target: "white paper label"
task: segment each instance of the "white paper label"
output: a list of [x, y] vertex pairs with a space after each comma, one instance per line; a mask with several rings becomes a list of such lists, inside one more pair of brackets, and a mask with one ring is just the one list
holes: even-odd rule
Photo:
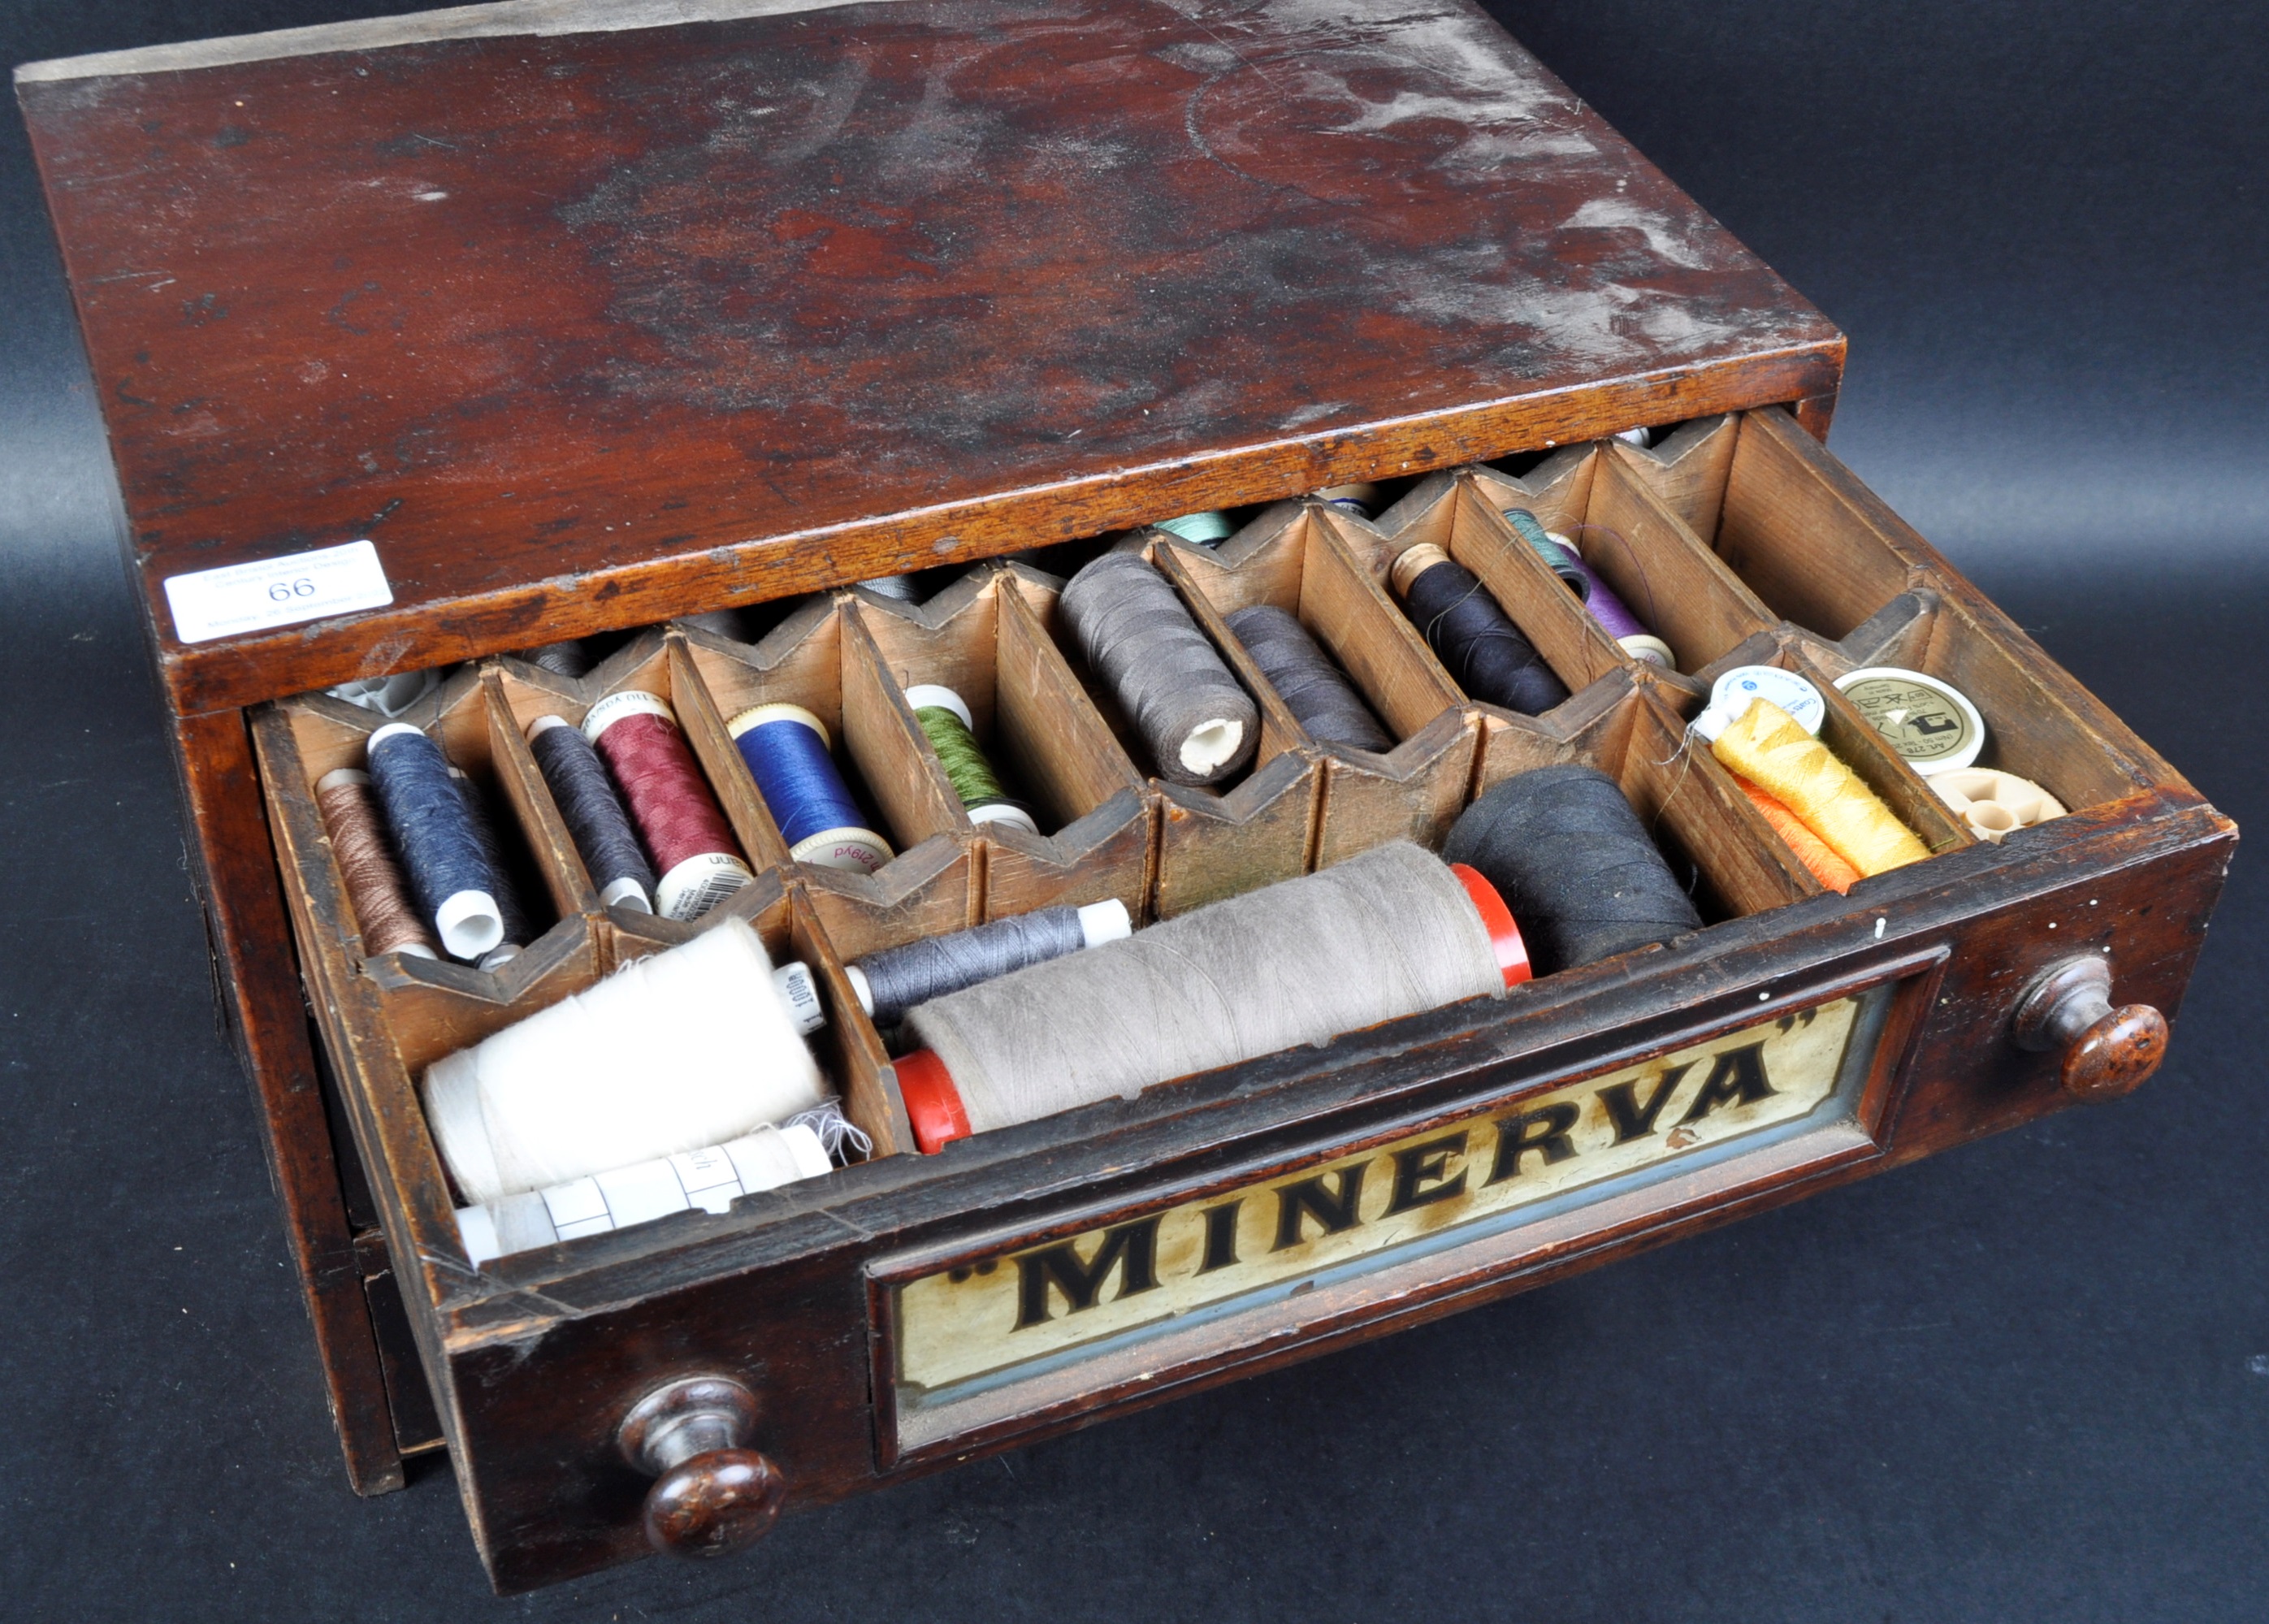
[[366, 539], [275, 558], [168, 577], [163, 584], [181, 643], [194, 644], [390, 604], [394, 597], [373, 543]]

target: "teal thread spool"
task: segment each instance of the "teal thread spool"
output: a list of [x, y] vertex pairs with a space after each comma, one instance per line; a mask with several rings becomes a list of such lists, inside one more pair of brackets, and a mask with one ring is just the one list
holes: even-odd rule
[[1165, 530], [1185, 540], [1201, 546], [1216, 547], [1233, 533], [1234, 527], [1228, 513], [1218, 511], [1207, 511], [1158, 521], [1154, 528]]
[[939, 684], [917, 684], [905, 690], [905, 697], [972, 824], [1003, 823], [1038, 836], [1039, 830], [1029, 812], [1008, 793], [973, 736], [972, 714], [957, 692]]

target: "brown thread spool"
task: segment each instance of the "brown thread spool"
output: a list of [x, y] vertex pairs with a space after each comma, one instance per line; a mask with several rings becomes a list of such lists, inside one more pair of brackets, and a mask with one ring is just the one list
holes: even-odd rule
[[438, 956], [408, 897], [403, 879], [392, 854], [368, 773], [344, 767], [323, 776], [316, 785], [316, 798], [362, 938], [366, 956], [398, 952], [431, 959]]

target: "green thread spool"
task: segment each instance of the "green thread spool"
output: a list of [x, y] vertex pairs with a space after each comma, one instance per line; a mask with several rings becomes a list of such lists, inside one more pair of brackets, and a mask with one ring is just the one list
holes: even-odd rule
[[972, 716], [964, 700], [953, 690], [940, 685], [922, 684], [907, 688], [905, 697], [972, 824], [1005, 823], [1038, 836], [1039, 831], [1029, 811], [1009, 796], [973, 736]]

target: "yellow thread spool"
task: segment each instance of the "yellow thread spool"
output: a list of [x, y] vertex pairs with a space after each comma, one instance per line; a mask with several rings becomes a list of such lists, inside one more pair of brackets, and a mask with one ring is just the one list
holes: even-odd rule
[[1863, 876], [1871, 876], [1927, 858], [1931, 853], [1853, 771], [1778, 706], [1760, 698], [1713, 740], [1711, 749], [1722, 764], [1770, 794]]

